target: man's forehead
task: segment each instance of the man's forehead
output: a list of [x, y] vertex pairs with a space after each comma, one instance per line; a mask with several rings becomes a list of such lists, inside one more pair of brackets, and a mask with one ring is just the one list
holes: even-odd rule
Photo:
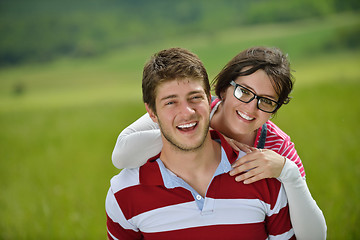
[[202, 81], [197, 79], [191, 79], [186, 78], [182, 79], [178, 79], [170, 80], [163, 82], [157, 86], [156, 91], [156, 95], [157, 99], [161, 99], [167, 96], [177, 96], [181, 94], [186, 94], [188, 95], [198, 93], [205, 93], [205, 90]]

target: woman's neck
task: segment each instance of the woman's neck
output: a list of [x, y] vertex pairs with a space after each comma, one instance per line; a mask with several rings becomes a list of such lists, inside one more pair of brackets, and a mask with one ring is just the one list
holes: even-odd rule
[[256, 137], [257, 131], [255, 131], [255, 132], [247, 134], [239, 134], [232, 139], [235, 140], [241, 143], [246, 144], [249, 146], [254, 146], [255, 144]]

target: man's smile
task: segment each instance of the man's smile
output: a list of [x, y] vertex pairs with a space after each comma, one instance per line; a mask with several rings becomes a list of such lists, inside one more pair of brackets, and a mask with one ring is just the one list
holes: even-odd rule
[[189, 131], [195, 129], [195, 127], [196, 127], [198, 123], [196, 122], [192, 122], [190, 123], [182, 124], [177, 126], [177, 130], [178, 129], [182, 131]]

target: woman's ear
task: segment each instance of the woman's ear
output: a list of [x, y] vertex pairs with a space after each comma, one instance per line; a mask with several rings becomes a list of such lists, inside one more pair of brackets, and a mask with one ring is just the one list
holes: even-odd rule
[[224, 91], [220, 92], [220, 100], [224, 101], [226, 98], [226, 90], [222, 90]]
[[156, 123], [158, 123], [157, 116], [155, 112], [151, 109], [147, 103], [145, 103], [145, 107], [151, 119]]

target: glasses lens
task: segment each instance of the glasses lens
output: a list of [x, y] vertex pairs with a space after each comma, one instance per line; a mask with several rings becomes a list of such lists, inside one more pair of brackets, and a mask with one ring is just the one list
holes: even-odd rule
[[258, 96], [250, 90], [242, 86], [237, 84], [233, 81], [230, 84], [235, 87], [234, 88], [234, 96], [239, 100], [245, 103], [249, 103], [250, 102], [255, 98], [259, 101], [257, 101], [257, 105], [258, 109], [262, 110], [262, 111], [270, 113], [274, 112], [277, 108], [279, 104], [275, 101], [265, 97], [260, 97]]
[[259, 109], [264, 111], [267, 112], [271, 112], [275, 111], [275, 108], [276, 110], [278, 104], [274, 101], [267, 98], [260, 97], [258, 101], [258, 105]]
[[240, 100], [243, 94], [240, 86], [236, 86], [234, 90], [234, 96], [238, 99]]
[[250, 102], [253, 98], [254, 100], [254, 94], [250, 91], [244, 87], [237, 85], [234, 91], [234, 96], [241, 101], [246, 102], [244, 103]]

